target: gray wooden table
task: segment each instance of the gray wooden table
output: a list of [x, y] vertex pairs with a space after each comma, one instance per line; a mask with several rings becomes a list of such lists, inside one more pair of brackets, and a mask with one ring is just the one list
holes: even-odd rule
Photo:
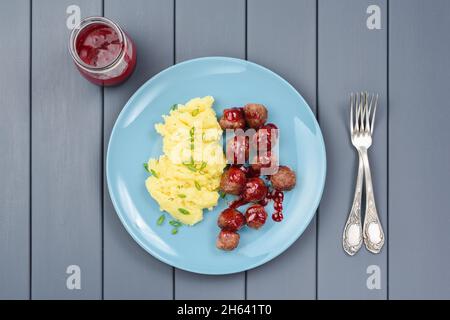
[[[450, 125], [450, 0], [440, 0], [196, 0], [0, 0], [0, 298], [15, 299], [114, 299], [118, 298], [207, 299], [359, 299], [450, 298]], [[175, 269], [158, 261], [141, 249], [125, 231], [113, 210], [105, 184], [104, 159], [111, 129], [118, 114], [131, 94], [150, 77], [170, 65], [191, 58], [212, 55], [230, 56], [250, 60], [268, 67], [283, 76], [301, 92], [317, 115], [326, 141], [328, 169], [325, 191], [315, 219], [299, 240], [281, 256], [261, 267], [247, 272], [226, 276], [202, 276]], [[352, 200], [357, 160], [348, 138], [348, 92], [365, 89], [381, 93], [381, 100], [371, 155], [377, 201], [388, 240], [381, 254], [373, 255], [363, 250], [350, 259], [341, 248], [341, 232]], [[69, 31], [67, 22], [79, 7], [82, 16], [105, 15], [120, 23], [136, 42], [138, 53], [138, 66], [132, 77], [120, 87], [102, 89], [87, 82], [76, 71], [67, 50]]]

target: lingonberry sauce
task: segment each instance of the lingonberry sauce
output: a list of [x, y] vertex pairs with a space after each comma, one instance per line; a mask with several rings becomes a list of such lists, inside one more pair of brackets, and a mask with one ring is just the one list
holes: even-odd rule
[[235, 209], [248, 203], [249, 202], [245, 201], [242, 197], [240, 197], [236, 199], [229, 204], [229, 208], [231, 209]]
[[118, 25], [108, 19], [101, 17], [91, 17], [83, 20], [80, 24], [79, 28], [75, 28], [71, 36], [70, 50], [74, 61], [81, 74], [90, 81], [99, 85], [109, 86], [118, 84], [122, 82], [132, 74], [136, 64], [136, 51], [132, 41]]
[[277, 222], [279, 222], [283, 220], [283, 213], [282, 215], [283, 207], [284, 194], [282, 191], [274, 190], [271, 193], [271, 197], [273, 201], [273, 204], [274, 212], [272, 215], [272, 219]]
[[243, 110], [242, 108], [232, 108], [224, 110], [224, 118], [229, 121], [234, 122], [240, 121], [240, 120], [244, 119]]
[[[280, 191], [274, 189], [269, 192], [267, 192], [264, 198], [256, 202], [257, 203], [263, 206], [267, 206], [270, 201], [274, 201], [273, 202], [274, 213], [272, 215], [272, 219], [277, 222], [281, 222], [283, 219], [283, 208], [284, 192]], [[246, 174], [247, 179], [251, 179], [254, 178], [259, 177], [259, 172], [251, 167], [243, 166], [235, 166], [233, 167], [238, 168]], [[245, 201], [242, 195], [236, 199], [229, 204], [229, 208], [234, 209], [249, 203], [246, 199]]]

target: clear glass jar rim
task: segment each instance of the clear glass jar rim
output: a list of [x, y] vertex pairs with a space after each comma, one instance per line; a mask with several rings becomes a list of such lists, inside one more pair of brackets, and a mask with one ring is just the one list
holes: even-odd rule
[[[127, 43], [127, 39], [123, 31], [120, 26], [111, 20], [107, 18], [98, 16], [93, 16], [82, 19], [78, 25], [72, 30], [70, 37], [69, 46], [69, 50], [72, 57], [77, 66], [81, 68], [86, 71], [93, 73], [103, 73], [108, 71], [114, 68], [118, 61], [122, 60], [125, 55]], [[77, 38], [81, 30], [95, 23], [100, 23], [112, 27], [117, 33], [119, 37], [119, 41], [123, 43], [120, 53], [115, 59], [105, 66], [99, 67], [94, 66], [86, 64], [85, 62], [81, 60], [76, 49], [76, 44]]]

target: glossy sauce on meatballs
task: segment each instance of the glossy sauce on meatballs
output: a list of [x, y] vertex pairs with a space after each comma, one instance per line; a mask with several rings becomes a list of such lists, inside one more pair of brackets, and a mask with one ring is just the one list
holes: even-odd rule
[[244, 129], [246, 125], [245, 117], [244, 116], [243, 109], [241, 108], [228, 108], [230, 109], [225, 109], [222, 116], [219, 121], [220, 126], [223, 130], [230, 129]]
[[249, 160], [250, 146], [249, 137], [244, 135], [238, 135], [240, 136], [235, 136], [227, 142], [226, 155], [228, 163], [237, 164], [243, 164]]
[[272, 168], [276, 169], [277, 161], [276, 156], [270, 151], [266, 151], [268, 152], [261, 153], [254, 156], [251, 163], [251, 167], [250, 168], [255, 172], [261, 173], [261, 169], [266, 168]]
[[244, 215], [236, 209], [228, 208], [224, 210], [223, 210], [220, 215], [219, 214], [217, 225], [222, 229], [224, 229], [232, 231], [236, 231], [240, 229], [245, 225], [246, 221]]
[[264, 225], [266, 221], [267, 217], [267, 213], [264, 207], [265, 206], [259, 205], [261, 204], [256, 204], [251, 206], [246, 210], [245, 216], [247, 225], [252, 228], [257, 229], [258, 229]]
[[222, 175], [220, 183], [220, 190], [225, 193], [235, 195], [240, 195], [244, 188], [247, 178], [245, 173], [237, 167], [232, 166], [225, 171]]
[[248, 179], [244, 187], [244, 189], [242, 193], [242, 197], [244, 201], [251, 202], [257, 202], [264, 199], [268, 191], [268, 189], [264, 182], [261, 178], [252, 178]]
[[[268, 112], [264, 105], [255, 103], [250, 103], [241, 108], [233, 108], [225, 109], [220, 121], [221, 129], [233, 129], [235, 136], [227, 141], [226, 148], [227, 162], [232, 165], [223, 173], [220, 184], [220, 190], [225, 193], [238, 196], [235, 200], [229, 203], [229, 207], [221, 212], [218, 217], [217, 224], [221, 230], [218, 236], [216, 244], [217, 248], [228, 251], [235, 249], [238, 245], [240, 236], [237, 232], [245, 226], [255, 229], [259, 229], [266, 223], [268, 215], [266, 208], [269, 202], [273, 202], [272, 221], [279, 222], [283, 220], [283, 208], [284, 192], [295, 188], [296, 180], [295, 172], [286, 166], [278, 166], [278, 158], [274, 149], [279, 137], [278, 127], [272, 123], [266, 123], [268, 116]], [[243, 214], [236, 208], [250, 204]], [[251, 134], [248, 130], [243, 136], [241, 129], [255, 129]], [[261, 175], [265, 176], [266, 181], [262, 180]]]
[[271, 123], [267, 123], [269, 124], [264, 125], [253, 135], [252, 140], [252, 147], [256, 149], [258, 154], [263, 152], [272, 150], [272, 148], [276, 143], [278, 139], [278, 130], [277, 126]]

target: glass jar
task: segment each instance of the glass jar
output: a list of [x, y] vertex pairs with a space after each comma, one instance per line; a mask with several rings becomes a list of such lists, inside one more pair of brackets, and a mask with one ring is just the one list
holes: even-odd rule
[[128, 35], [115, 22], [103, 17], [89, 17], [84, 19], [80, 22], [79, 26], [73, 29], [70, 36], [69, 49], [74, 62], [81, 74], [90, 81], [98, 85], [109, 86], [116, 85], [122, 82], [128, 78], [134, 70], [136, 63], [136, 52], [134, 44]]

